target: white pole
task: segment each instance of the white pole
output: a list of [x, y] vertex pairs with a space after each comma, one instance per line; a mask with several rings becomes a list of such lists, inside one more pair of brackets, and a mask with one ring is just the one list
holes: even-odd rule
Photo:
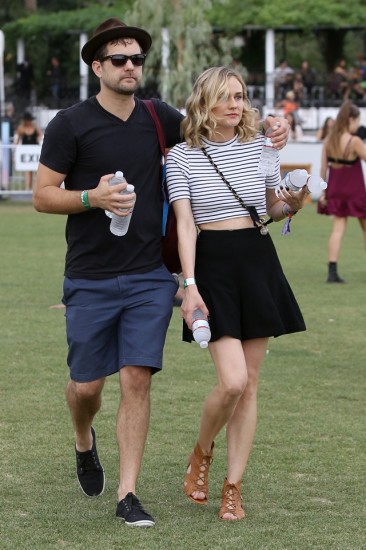
[[161, 32], [162, 38], [162, 83], [162, 100], [168, 102], [169, 100], [169, 68], [170, 46], [170, 34], [168, 28], [162, 28]]
[[[88, 66], [82, 59], [80, 55], [79, 69], [80, 83], [80, 90], [79, 94], [82, 101], [88, 99]], [[80, 54], [82, 49], [84, 45], [87, 41], [87, 33], [80, 33], [79, 38], [79, 44]]]
[[17, 64], [19, 65], [23, 63], [24, 63], [25, 57], [25, 49], [24, 40], [21, 38], [20, 37], [17, 41]]
[[3, 189], [7, 189], [9, 184], [10, 158], [11, 158], [10, 149], [10, 134], [9, 136], [10, 125], [9, 121], [2, 120], [5, 114], [5, 98], [4, 75], [4, 62], [5, 39], [3, 31], [0, 29], [0, 115], [1, 113], [0, 137], [2, 144], [1, 151], [2, 149], [1, 170], [1, 186]]
[[265, 95], [266, 99], [266, 107], [270, 109], [274, 107], [275, 92], [274, 87], [274, 81], [275, 59], [275, 34], [273, 29], [266, 29], [265, 48], [265, 62], [266, 84], [265, 89], [266, 91]]
[[0, 30], [0, 109], [1, 119], [4, 115], [5, 113], [5, 96], [4, 75], [4, 57], [5, 43], [5, 39], [4, 34], [2, 30]]

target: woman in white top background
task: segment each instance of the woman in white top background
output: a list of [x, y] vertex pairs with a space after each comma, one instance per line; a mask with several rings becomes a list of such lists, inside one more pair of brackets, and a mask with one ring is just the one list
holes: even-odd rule
[[289, 141], [301, 141], [303, 138], [303, 132], [302, 127], [294, 113], [295, 112], [290, 112], [285, 115], [285, 117], [289, 124], [290, 130], [289, 137]]
[[273, 189], [280, 181], [279, 160], [272, 175], [266, 177], [260, 172], [259, 161], [264, 139], [255, 127], [256, 113], [249, 102], [245, 85], [239, 73], [229, 67], [215, 67], [207, 70], [198, 78], [186, 105], [187, 116], [181, 125], [185, 142], [172, 148], [167, 159], [167, 178], [170, 201], [173, 205], [177, 219], [180, 258], [186, 287], [181, 308], [184, 319], [184, 341], [192, 341], [192, 314], [198, 307], [208, 316], [212, 335], [209, 350], [216, 370], [217, 382], [205, 401], [196, 445], [190, 457], [184, 481], [184, 492], [195, 504], [206, 504], [208, 492], [208, 470], [212, 459], [215, 436], [226, 426], [227, 434], [227, 469], [222, 492], [222, 503], [218, 516], [224, 520], [240, 520], [245, 516], [241, 495], [241, 483], [255, 435], [257, 410], [256, 393], [260, 366], [265, 355], [269, 337], [306, 330], [301, 312], [283, 272], [271, 238], [260, 218], [267, 213], [276, 221], [290, 217], [302, 207], [306, 193], [305, 188], [296, 193], [283, 189], [279, 198]]

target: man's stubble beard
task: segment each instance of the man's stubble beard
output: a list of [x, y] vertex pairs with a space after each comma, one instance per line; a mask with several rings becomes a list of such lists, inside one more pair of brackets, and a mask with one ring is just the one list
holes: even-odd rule
[[115, 92], [119, 94], [119, 95], [128, 96], [134, 95], [134, 94], [139, 88], [141, 83], [141, 79], [135, 79], [134, 81], [135, 83], [131, 86], [126, 86], [120, 83], [118, 83], [120, 84], [115, 86], [111, 86], [111, 89]]

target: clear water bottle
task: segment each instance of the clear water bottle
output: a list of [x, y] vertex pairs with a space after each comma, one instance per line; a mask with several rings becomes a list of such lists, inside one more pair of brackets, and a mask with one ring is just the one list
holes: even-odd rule
[[193, 313], [193, 317], [192, 330], [194, 340], [199, 344], [201, 348], [207, 348], [211, 337], [211, 333], [208, 321], [206, 317], [200, 309], [196, 309]]
[[[121, 217], [114, 214], [106, 211], [107, 216], [111, 217], [110, 229], [111, 233], [117, 236], [123, 236], [127, 233], [132, 215], [131, 211], [127, 216]], [[109, 185], [117, 185], [126, 182], [126, 180], [124, 177], [123, 172], [117, 171], [114, 176], [109, 181]], [[134, 192], [134, 185], [128, 184], [125, 190], [122, 191], [121, 194], [129, 194]], [[122, 211], [127, 211], [130, 209], [119, 209]]]
[[307, 182], [309, 175], [307, 171], [303, 169], [297, 169], [286, 173], [286, 174], [280, 183], [276, 186], [275, 191], [278, 197], [281, 191], [281, 187], [290, 189], [294, 191], [299, 191]]
[[327, 183], [319, 176], [314, 175], [310, 175], [306, 183], [309, 192], [317, 196], [321, 194], [327, 187]]
[[278, 197], [281, 191], [281, 187], [290, 189], [294, 191], [298, 191], [306, 185], [309, 192], [319, 196], [323, 190], [327, 188], [327, 183], [319, 176], [313, 175], [309, 175], [307, 171], [303, 169], [297, 169], [287, 173], [284, 179], [276, 186], [275, 191]]
[[279, 153], [274, 147], [272, 141], [270, 137], [272, 133], [272, 129], [269, 129], [265, 136], [258, 167], [258, 172], [265, 176], [269, 176], [274, 174], [278, 161], [279, 157]]

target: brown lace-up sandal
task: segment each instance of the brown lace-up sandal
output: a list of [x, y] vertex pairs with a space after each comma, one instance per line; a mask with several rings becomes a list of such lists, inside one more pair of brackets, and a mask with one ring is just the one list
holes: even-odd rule
[[[196, 504], [203, 505], [207, 504], [208, 496], [208, 470], [213, 460], [212, 453], [213, 455], [214, 442], [212, 445], [210, 454], [206, 455], [203, 452], [198, 443], [197, 443], [192, 454], [190, 456], [184, 480], [184, 492], [189, 499]], [[205, 494], [205, 499], [194, 499], [191, 494], [195, 492], [201, 492]]]
[[219, 514], [219, 518], [225, 521], [233, 521], [232, 519], [222, 517], [226, 514], [231, 514], [236, 517], [234, 521], [242, 519], [245, 517], [245, 512], [242, 506], [241, 485], [241, 480], [235, 484], [230, 484], [226, 477], [225, 479], [221, 495], [222, 501], [221, 508]]

